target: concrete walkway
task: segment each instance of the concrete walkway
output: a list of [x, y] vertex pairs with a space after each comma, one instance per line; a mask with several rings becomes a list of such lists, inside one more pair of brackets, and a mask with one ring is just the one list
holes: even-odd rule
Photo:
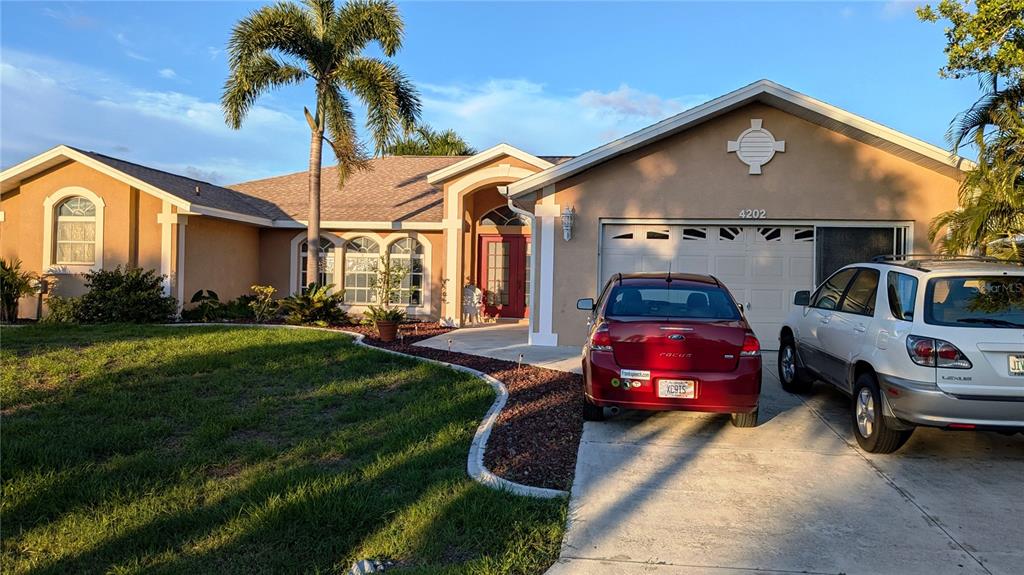
[[528, 345], [528, 326], [524, 324], [491, 324], [477, 327], [466, 327], [416, 343], [417, 345], [444, 350], [449, 349], [448, 339], [452, 340], [451, 351], [517, 362], [521, 353], [525, 363], [556, 370], [581, 373], [581, 348], [570, 346], [544, 347]]
[[889, 456], [869, 456], [857, 449], [850, 433], [847, 398], [821, 384], [804, 400], [783, 392], [774, 373], [774, 355], [768, 354], [760, 427], [752, 429], [732, 428], [727, 417], [683, 412], [623, 414], [606, 422], [585, 424], [570, 505], [570, 522], [560, 558], [548, 575], [812, 573], [931, 575], [971, 573], [1020, 574], [1024, 567], [1024, 436], [919, 429], [904, 449]]

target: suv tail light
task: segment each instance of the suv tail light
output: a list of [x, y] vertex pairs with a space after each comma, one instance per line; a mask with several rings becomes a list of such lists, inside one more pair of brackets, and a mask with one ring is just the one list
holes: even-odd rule
[[760, 353], [760, 344], [758, 339], [752, 334], [746, 334], [741, 349], [740, 356], [758, 356]]
[[590, 347], [592, 351], [612, 351], [612, 342], [608, 326], [608, 325], [602, 322], [594, 331], [591, 337]]
[[971, 369], [973, 366], [969, 359], [953, 344], [944, 340], [919, 336], [909, 335], [906, 342], [908, 352], [913, 362], [921, 366], [957, 369]]

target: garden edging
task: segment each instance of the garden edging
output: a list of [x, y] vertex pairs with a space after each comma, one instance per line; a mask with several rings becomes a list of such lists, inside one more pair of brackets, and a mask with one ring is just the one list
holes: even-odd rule
[[467, 463], [467, 473], [475, 481], [493, 489], [505, 491], [524, 496], [547, 499], [562, 497], [567, 497], [570, 493], [562, 490], [524, 485], [495, 475], [483, 464], [486, 445], [499, 414], [506, 404], [509, 394], [503, 382], [494, 377], [482, 372], [465, 366], [412, 355], [365, 343], [363, 334], [344, 330], [318, 327], [274, 324], [193, 323], [164, 324], [174, 326], [237, 326], [300, 329], [305, 329], [345, 334], [353, 338], [356, 345], [382, 352], [426, 362], [470, 374], [488, 383], [496, 393], [496, 397], [477, 429], [470, 447]]

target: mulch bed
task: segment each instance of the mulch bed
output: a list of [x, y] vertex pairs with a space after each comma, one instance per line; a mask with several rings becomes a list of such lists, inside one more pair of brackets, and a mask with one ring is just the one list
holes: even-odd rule
[[488, 374], [502, 381], [509, 391], [509, 398], [492, 431], [485, 452], [485, 466], [498, 476], [527, 485], [566, 490], [571, 487], [582, 428], [582, 375], [524, 365], [520, 367], [514, 362], [411, 345], [417, 342], [452, 330], [435, 324], [420, 323], [416, 328], [405, 324], [400, 328], [405, 340], [386, 343], [378, 340], [373, 326], [352, 326], [344, 329], [365, 334], [364, 343], [412, 355], [465, 366]]

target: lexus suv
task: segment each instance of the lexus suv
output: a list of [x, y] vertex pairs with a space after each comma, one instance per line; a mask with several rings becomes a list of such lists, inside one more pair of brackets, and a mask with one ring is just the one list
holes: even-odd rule
[[584, 419], [603, 420], [606, 406], [614, 413], [621, 409], [656, 410], [682, 410], [729, 413], [736, 427], [753, 427], [757, 424], [762, 368], [759, 343], [729, 291], [715, 277], [690, 274], [617, 274], [606, 285], [596, 303], [590, 298], [578, 300], [577, 308], [591, 312], [589, 339], [583, 350], [583, 369], [585, 390]]
[[824, 380], [852, 397], [851, 417], [854, 436], [864, 451], [889, 454], [903, 445], [917, 425], [954, 429], [988, 429], [1006, 432], [1024, 431], [1024, 266], [982, 258], [943, 258], [935, 256], [906, 256], [902, 259], [888, 257], [840, 268], [813, 292], [796, 292], [795, 306], [781, 330], [778, 369], [783, 389], [795, 393], [807, 393], [815, 379]]

